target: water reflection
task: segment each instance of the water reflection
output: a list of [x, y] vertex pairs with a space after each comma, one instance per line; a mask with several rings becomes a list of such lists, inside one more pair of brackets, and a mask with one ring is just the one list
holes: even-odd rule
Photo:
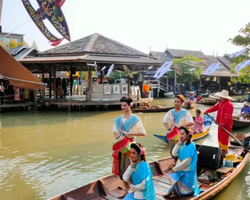
[[[118, 111], [104, 112], [94, 112], [44, 112], [22, 113], [8, 113], [0, 114], [0, 119], [2, 122], [2, 132], [0, 154], [0, 199], [8, 200], [23, 199], [46, 199], [66, 191], [80, 186], [96, 179], [111, 174], [112, 156], [111, 158], [112, 143], [114, 139], [111, 131], [113, 123], [113, 119], [122, 113]], [[152, 135], [156, 133], [164, 133], [165, 129], [161, 122], [166, 113], [147, 113], [143, 114], [139, 113], [138, 115], [141, 119], [147, 131], [147, 136], [143, 138], [138, 138], [138, 141], [144, 144], [147, 149], [147, 160], [152, 161], [169, 156], [169, 147], [158, 139]], [[215, 199], [222, 199], [226, 198], [231, 199], [245, 199], [249, 198], [250, 182], [249, 165], [248, 163], [244, 170], [227, 189]], [[217, 146], [217, 127], [213, 124], [211, 135], [197, 142]], [[157, 100], [153, 104], [173, 104], [172, 100]], [[199, 108], [204, 111], [207, 107], [199, 105]], [[236, 104], [235, 107], [240, 108], [242, 104]], [[247, 132], [246, 128], [240, 132]], [[194, 109], [190, 112], [194, 115]]]

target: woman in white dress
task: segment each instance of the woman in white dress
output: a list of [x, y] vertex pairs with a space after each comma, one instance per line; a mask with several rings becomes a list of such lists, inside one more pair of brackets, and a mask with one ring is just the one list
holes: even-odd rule
[[[121, 137], [124, 136], [128, 138], [129, 138], [130, 143], [135, 142], [135, 137], [138, 136], [145, 136], [146, 132], [139, 118], [135, 115], [131, 113], [131, 108], [133, 104], [133, 102], [132, 98], [128, 97], [122, 97], [120, 100], [121, 104], [121, 108], [124, 114], [114, 120], [114, 125], [112, 130], [114, 134], [115, 139], [117, 140]], [[125, 154], [126, 153], [122, 153], [119, 151], [114, 151], [113, 156], [113, 165], [112, 172], [113, 174], [120, 175], [121, 179], [123, 174], [129, 165], [130, 163], [129, 156], [129, 152]], [[126, 192], [119, 197], [117, 198], [123, 198], [127, 195], [129, 188], [126, 182], [124, 182], [124, 185], [126, 189]]]

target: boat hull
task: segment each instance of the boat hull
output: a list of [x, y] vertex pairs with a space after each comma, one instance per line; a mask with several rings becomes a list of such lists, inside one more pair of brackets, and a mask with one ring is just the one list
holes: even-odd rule
[[[50, 199], [48, 200], [80, 200], [84, 199], [89, 200], [118, 200], [117, 196], [120, 196], [124, 191], [124, 187], [122, 182], [119, 176], [111, 175], [92, 182], [83, 186], [67, 192]], [[243, 169], [248, 161], [249, 153], [245, 153], [243, 159], [229, 175], [222, 179], [217, 183], [211, 186], [210, 182], [206, 184], [199, 180], [200, 186], [204, 191], [195, 197], [191, 195], [183, 197], [175, 197], [174, 199], [177, 200], [187, 199], [192, 200], [204, 200], [213, 198], [230, 184], [239, 174]], [[163, 199], [162, 194], [167, 192], [171, 186], [168, 179], [169, 173], [174, 161], [171, 157], [161, 159], [155, 162], [150, 162], [149, 164], [151, 168], [153, 176], [156, 194], [157, 199]], [[174, 200], [171, 198], [164, 198], [167, 200]]]
[[132, 112], [136, 113], [141, 112], [145, 113], [156, 112], [167, 112], [175, 107], [168, 107], [166, 108], [157, 108], [153, 109], [155, 108], [143, 109], [132, 109]]
[[250, 126], [250, 122], [241, 121], [237, 120], [234, 119], [233, 122], [233, 127], [231, 128], [236, 129], [245, 128], [249, 126]]

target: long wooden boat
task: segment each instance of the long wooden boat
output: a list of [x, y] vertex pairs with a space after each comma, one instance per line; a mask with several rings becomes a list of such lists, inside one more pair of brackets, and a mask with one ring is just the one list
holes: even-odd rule
[[197, 102], [198, 104], [207, 105], [214, 105], [220, 101], [216, 100], [202, 100], [201, 102]]
[[233, 120], [233, 127], [231, 128], [236, 129], [245, 128], [249, 126], [250, 126], [250, 121], [246, 122], [248, 121], [242, 121], [234, 119]]
[[[193, 141], [198, 140], [203, 138], [209, 134], [210, 128], [206, 128], [204, 132], [198, 134], [194, 134], [192, 137], [192, 139]], [[168, 143], [168, 138], [167, 140], [166, 134], [154, 134], [155, 137], [161, 140], [166, 143]]]
[[132, 112], [138, 113], [139, 112], [147, 113], [152, 112], [167, 112], [175, 107], [164, 107], [162, 108], [155, 108], [141, 109], [132, 109]]
[[[50, 199], [51, 200], [118, 200], [118, 196], [120, 196], [124, 191], [124, 186], [119, 176], [114, 175], [110, 175], [101, 179], [99, 179], [83, 186], [70, 191], [64, 193]], [[239, 174], [243, 169], [247, 162], [248, 161], [249, 153], [245, 153], [241, 147], [229, 147], [229, 153], [234, 155], [240, 153], [236, 156], [240, 155], [244, 158], [242, 160], [235, 164], [234, 168], [226, 168], [222, 167], [218, 169], [209, 169], [201, 168], [206, 171], [215, 172], [221, 176], [216, 182], [205, 180], [198, 179], [200, 189], [204, 191], [195, 197], [193, 195], [170, 198], [164, 198], [167, 200], [203, 200], [210, 199], [220, 192], [232, 182]], [[166, 194], [171, 185], [168, 179], [170, 172], [170, 166], [173, 166], [174, 160], [170, 157], [153, 162], [149, 163], [153, 174], [153, 178], [155, 189], [156, 195], [156, 199], [161, 200], [165, 200], [161, 195]], [[235, 148], [237, 148], [237, 152], [236, 154]], [[197, 166], [200, 170], [201, 167]]]
[[[208, 116], [204, 116], [204, 131], [202, 133], [196, 134], [193, 135], [192, 138], [193, 141], [201, 139], [208, 135], [211, 128], [212, 122], [212, 121]], [[168, 138], [167, 140], [166, 134], [154, 134], [155, 137], [161, 140], [166, 143], [168, 143]]]

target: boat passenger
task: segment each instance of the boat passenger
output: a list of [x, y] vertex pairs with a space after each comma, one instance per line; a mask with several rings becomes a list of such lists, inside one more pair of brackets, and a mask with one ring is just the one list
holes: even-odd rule
[[144, 147], [139, 143], [133, 143], [131, 144], [130, 157], [130, 164], [127, 169], [123, 175], [123, 180], [127, 182], [130, 188], [129, 192], [124, 199], [125, 200], [137, 200], [142, 199], [151, 200], [155, 200], [156, 198], [153, 181], [153, 178], [151, 169], [150, 165], [146, 162], [146, 152]]
[[[213, 96], [221, 98], [220, 99], [220, 102], [205, 111], [205, 114], [213, 112], [218, 111], [217, 114], [216, 121], [223, 127], [228, 131], [231, 132], [233, 123], [233, 105], [231, 101], [229, 100], [233, 99], [229, 96], [229, 92], [226, 90], [222, 90], [222, 92], [217, 93]], [[222, 154], [227, 154], [228, 150], [229, 140], [229, 134], [225, 132], [222, 128], [218, 127], [218, 138], [219, 146], [222, 150]]]
[[179, 158], [175, 166], [175, 167], [172, 168], [171, 172], [172, 172], [169, 177], [172, 187], [171, 187], [166, 195], [162, 196], [167, 197], [172, 196], [170, 197], [178, 196], [189, 195], [193, 193], [193, 187], [196, 176], [197, 156], [197, 152], [195, 144], [191, 141], [192, 135], [192, 131], [190, 128], [181, 126], [183, 127], [180, 127], [180, 136], [178, 142], [173, 149], [172, 153], [174, 156], [178, 156]]
[[[133, 102], [132, 98], [124, 96], [120, 100], [121, 104], [121, 108], [124, 114], [114, 120], [113, 132], [116, 139], [116, 140], [122, 136], [127, 136], [125, 137], [129, 138], [130, 142], [135, 142], [135, 137], [138, 136], [145, 136], [146, 132], [144, 128], [140, 119], [135, 115], [131, 113], [131, 108], [133, 104]], [[127, 168], [130, 162], [128, 152], [126, 153], [122, 153], [118, 151], [114, 151], [113, 158], [113, 165], [112, 172], [113, 174], [120, 175], [121, 179], [123, 174]], [[123, 198], [127, 195], [129, 188], [125, 181], [124, 183], [124, 187], [125, 185], [126, 192], [119, 197], [119, 198]]]
[[190, 100], [188, 101], [193, 102], [195, 101], [194, 97], [194, 93], [192, 92], [189, 93], [190, 97], [189, 95], [190, 99]]
[[247, 101], [244, 101], [243, 105], [245, 106], [241, 109], [241, 115], [244, 117], [250, 117], [250, 109], [249, 105]]
[[194, 119], [194, 125], [192, 130], [193, 132], [193, 134], [198, 134], [203, 132], [203, 128], [204, 120], [202, 116], [201, 115], [201, 110], [197, 109], [196, 112], [196, 117]]
[[201, 102], [203, 98], [201, 94], [200, 93], [197, 97], [197, 102], [200, 103]]
[[163, 121], [164, 125], [167, 129], [168, 133], [167, 134], [167, 138], [169, 141], [168, 143], [170, 147], [170, 154], [173, 156], [171, 153], [173, 148], [177, 142], [179, 137], [179, 128], [182, 126], [189, 126], [189, 127], [193, 125], [193, 120], [191, 115], [188, 110], [184, 109], [182, 109], [182, 106], [185, 101], [185, 99], [183, 95], [179, 94], [175, 96], [174, 103], [175, 108], [168, 111], [166, 115], [164, 116]]

